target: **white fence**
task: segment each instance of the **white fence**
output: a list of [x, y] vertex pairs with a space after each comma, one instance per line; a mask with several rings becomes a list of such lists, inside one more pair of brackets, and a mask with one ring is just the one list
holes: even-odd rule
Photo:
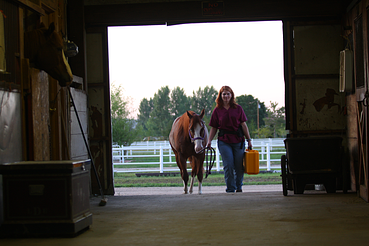
[[[179, 173], [179, 169], [176, 164], [174, 154], [171, 149], [170, 145], [168, 141], [149, 141], [145, 142], [136, 142], [129, 146], [113, 146], [113, 166], [114, 172], [158, 172], [162, 173], [175, 171]], [[253, 149], [259, 151], [260, 170], [275, 171], [280, 171], [280, 156], [286, 153], [284, 146], [283, 138], [271, 138], [269, 139], [252, 139]], [[212, 169], [214, 171], [222, 171], [222, 162], [221, 157], [216, 140], [212, 141], [212, 146], [216, 151], [216, 156], [214, 165]]]

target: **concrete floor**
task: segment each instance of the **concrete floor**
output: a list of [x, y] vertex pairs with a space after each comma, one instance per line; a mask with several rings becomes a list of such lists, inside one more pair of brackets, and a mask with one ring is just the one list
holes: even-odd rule
[[93, 223], [89, 230], [74, 238], [40, 238], [18, 239], [0, 239], [0, 245], [9, 246], [15, 245], [22, 246], [43, 245], [47, 246], [60, 245], [97, 245], [101, 246], [130, 245], [369, 245], [369, 205], [361, 199], [354, 193], [345, 194], [341, 193], [329, 194], [322, 192], [307, 192], [302, 195], [290, 195], [285, 198], [280, 190], [258, 191], [246, 190], [242, 193], [228, 194], [221, 190], [206, 193], [207, 189], [203, 187], [203, 195], [186, 195], [180, 194], [183, 189], [175, 188], [175, 193], [143, 195], [128, 195], [109, 197], [107, 205], [99, 208], [100, 197], [91, 199], [91, 210], [93, 214]]

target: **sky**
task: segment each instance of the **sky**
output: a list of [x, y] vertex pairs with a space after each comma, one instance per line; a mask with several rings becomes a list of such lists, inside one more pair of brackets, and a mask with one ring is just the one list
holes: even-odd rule
[[186, 95], [190, 96], [201, 87], [212, 86], [218, 91], [224, 85], [230, 86], [234, 92], [236, 97], [242, 95], [251, 95], [270, 107], [270, 101], [278, 103], [278, 107], [284, 106], [283, 48], [282, 21], [270, 21], [268, 22], [245, 22], [186, 24], [169, 26], [164, 25], [108, 27], [108, 36], [110, 83], [123, 86], [123, 96], [128, 99], [133, 116], [137, 114], [140, 102], [144, 98], [151, 99], [162, 86], [168, 86], [171, 90], [177, 86], [184, 89]]

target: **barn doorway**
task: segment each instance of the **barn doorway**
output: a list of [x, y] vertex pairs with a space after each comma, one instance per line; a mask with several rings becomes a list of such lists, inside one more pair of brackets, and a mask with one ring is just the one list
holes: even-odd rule
[[[234, 22], [186, 24], [169, 26], [161, 25], [108, 27], [109, 65], [109, 73], [110, 83], [122, 85], [127, 96], [133, 98], [133, 110], [136, 114], [141, 99], [153, 97], [154, 93], [162, 86], [168, 85], [171, 89], [178, 86], [184, 89], [187, 95], [191, 95], [194, 90], [207, 85], [212, 85], [217, 89], [226, 84], [230, 85], [238, 96], [244, 94], [250, 94], [268, 104], [272, 101], [284, 106], [283, 48], [282, 21], [265, 21], [261, 22]], [[144, 88], [137, 89], [137, 85], [145, 85]]]
[[[140, 104], [143, 99], [153, 98], [160, 88], [168, 86], [171, 91], [176, 87], [183, 89], [187, 96], [192, 96], [198, 89], [212, 86], [217, 90], [224, 85], [228, 85], [235, 91], [235, 96], [250, 95], [265, 103], [268, 108], [271, 102], [277, 103], [279, 107], [284, 107], [283, 47], [283, 38], [282, 21], [266, 21], [262, 22], [239, 22], [186, 24], [176, 25], [120, 26], [108, 27], [109, 81], [112, 88], [120, 87], [131, 119], [137, 122]], [[179, 176], [177, 181], [181, 182]]]

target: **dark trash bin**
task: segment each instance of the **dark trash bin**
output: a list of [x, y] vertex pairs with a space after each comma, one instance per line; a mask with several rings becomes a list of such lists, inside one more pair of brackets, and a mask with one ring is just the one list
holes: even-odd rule
[[342, 176], [342, 159], [343, 155], [342, 146], [342, 137], [305, 137], [303, 138], [288, 138], [284, 140], [286, 151], [286, 155], [281, 158], [282, 171], [283, 193], [287, 196], [287, 190], [293, 190], [295, 194], [303, 194], [306, 184], [323, 184], [328, 194], [336, 192], [337, 187], [336, 186], [337, 177]]

